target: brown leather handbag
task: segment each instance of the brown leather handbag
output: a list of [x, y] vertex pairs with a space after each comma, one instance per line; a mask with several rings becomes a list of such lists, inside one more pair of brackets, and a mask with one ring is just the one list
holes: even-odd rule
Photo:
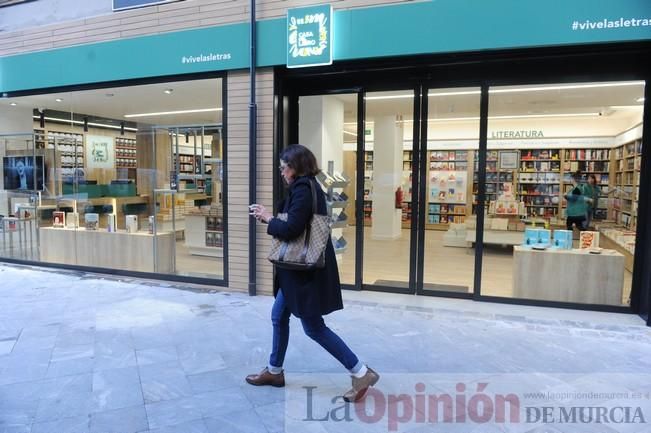
[[[319, 215], [316, 213], [317, 209], [317, 200], [316, 196], [317, 192], [313, 181], [310, 181], [312, 196], [312, 206], [313, 214], [304, 231], [300, 236], [290, 241], [286, 241], [276, 238], [272, 238], [272, 244], [268, 259], [278, 268], [294, 270], [309, 270], [325, 267], [325, 250], [330, 237], [332, 220], [326, 215]], [[288, 216], [287, 213], [280, 213], [275, 217], [282, 221], [287, 221]]]

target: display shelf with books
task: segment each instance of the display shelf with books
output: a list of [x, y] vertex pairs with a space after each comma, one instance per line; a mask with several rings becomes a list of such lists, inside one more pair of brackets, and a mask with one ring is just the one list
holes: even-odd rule
[[[496, 200], [499, 192], [498, 185], [499, 174], [498, 171], [498, 151], [492, 150], [487, 152], [486, 167], [486, 203]], [[474, 152], [473, 181], [473, 187], [472, 191], [473, 195], [473, 214], [475, 213], [475, 209], [479, 187], [479, 157], [478, 152]]]
[[533, 149], [520, 151], [520, 164], [517, 182], [517, 199], [525, 203], [527, 217], [537, 217], [554, 218], [559, 215], [559, 210], [561, 179], [561, 151], [557, 149]]
[[373, 208], [372, 204], [373, 182], [373, 151], [364, 151], [364, 186], [363, 207], [364, 225], [369, 227], [372, 223], [372, 214]]
[[116, 168], [137, 168], [136, 145], [136, 140], [119, 136], [115, 138], [115, 156]]
[[195, 164], [196, 162], [194, 156], [190, 154], [184, 154], [180, 153], [174, 157], [174, 161], [175, 167], [178, 160], [179, 174], [195, 174]]
[[331, 218], [332, 224], [332, 233], [331, 237], [336, 254], [343, 254], [346, 250], [347, 241], [344, 238], [342, 229], [348, 226], [347, 216], [345, 210], [348, 204], [348, 196], [342, 191], [335, 191], [335, 189], [343, 189], [347, 187], [351, 180], [344, 175], [334, 170], [334, 161], [328, 161], [328, 167], [327, 172], [322, 171], [317, 175], [317, 179], [326, 190], [327, 215]]
[[[502, 154], [496, 150], [489, 150], [487, 154], [486, 179], [486, 206], [488, 207], [491, 201], [496, 201], [501, 193], [504, 191], [504, 184], [508, 183], [512, 185], [517, 181], [516, 169], [501, 169], [499, 166], [499, 160]], [[478, 164], [478, 153], [475, 151], [474, 160], [473, 185], [472, 188], [472, 213], [476, 214], [476, 205], [477, 201], [479, 169]]]
[[402, 210], [401, 219], [403, 228], [411, 228], [412, 206], [412, 183], [413, 155], [413, 151], [403, 151], [403, 165], [401, 189], [402, 193]]
[[635, 231], [637, 224], [638, 200], [641, 155], [642, 151], [642, 141], [639, 139], [619, 146], [614, 149], [614, 183], [612, 187], [612, 217], [618, 225], [622, 226], [628, 230]]
[[428, 181], [428, 205], [426, 228], [433, 229], [447, 229], [449, 223], [464, 223], [466, 216], [467, 208], [469, 151], [465, 150], [459, 151], [447, 151], [436, 150], [428, 152], [428, 171], [427, 175]]
[[84, 168], [84, 136], [83, 134], [51, 130], [46, 130], [43, 135], [47, 137], [47, 141], [45, 145], [45, 149], [54, 149], [57, 159], [58, 169], [59, 167], [61, 176], [73, 176], [75, 168]]
[[46, 140], [46, 134], [44, 129], [40, 129], [34, 128], [33, 132], [34, 134], [34, 142], [36, 149], [45, 149], [47, 141]]

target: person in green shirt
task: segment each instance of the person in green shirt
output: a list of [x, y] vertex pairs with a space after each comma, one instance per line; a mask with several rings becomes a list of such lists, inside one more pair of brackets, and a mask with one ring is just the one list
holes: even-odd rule
[[572, 230], [574, 225], [580, 230], [584, 229], [586, 217], [592, 199], [589, 195], [586, 186], [582, 181], [582, 177], [581, 173], [577, 171], [573, 176], [573, 186], [564, 196], [567, 201], [566, 216], [566, 220], [567, 230]]
[[588, 176], [588, 183], [584, 187], [587, 195], [592, 201], [588, 205], [588, 209], [586, 215], [586, 219], [584, 222], [584, 229], [589, 229], [596, 212], [598, 201], [600, 194], [600, 189], [597, 183], [597, 179], [594, 173]]

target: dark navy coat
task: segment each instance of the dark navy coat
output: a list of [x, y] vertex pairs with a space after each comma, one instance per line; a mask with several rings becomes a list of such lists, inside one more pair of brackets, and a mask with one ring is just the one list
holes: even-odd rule
[[[325, 255], [325, 268], [308, 271], [300, 271], [276, 268], [274, 283], [274, 297], [281, 287], [285, 301], [291, 313], [300, 318], [321, 316], [343, 308], [340, 280], [332, 239], [328, 239]], [[282, 240], [291, 240], [297, 238], [305, 229], [312, 215], [312, 195], [309, 180], [315, 182], [317, 197], [317, 214], [327, 214], [325, 195], [322, 189], [313, 177], [297, 177], [289, 188], [289, 195], [281, 205], [280, 211], [289, 214], [286, 222], [274, 218], [269, 222], [267, 233]]]

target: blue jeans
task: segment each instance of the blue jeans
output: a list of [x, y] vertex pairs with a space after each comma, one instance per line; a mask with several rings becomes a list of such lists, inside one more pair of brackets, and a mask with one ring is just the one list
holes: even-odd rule
[[[308, 318], [300, 318], [305, 334], [321, 345], [327, 351], [340, 362], [343, 366], [349, 370], [353, 370], [358, 367], [359, 361], [357, 357], [348, 347], [341, 338], [326, 326], [321, 315]], [[289, 321], [291, 313], [286, 305], [281, 288], [278, 292], [273, 305], [271, 315], [273, 330], [273, 343], [272, 352], [270, 356], [269, 365], [282, 368], [289, 340]]]

